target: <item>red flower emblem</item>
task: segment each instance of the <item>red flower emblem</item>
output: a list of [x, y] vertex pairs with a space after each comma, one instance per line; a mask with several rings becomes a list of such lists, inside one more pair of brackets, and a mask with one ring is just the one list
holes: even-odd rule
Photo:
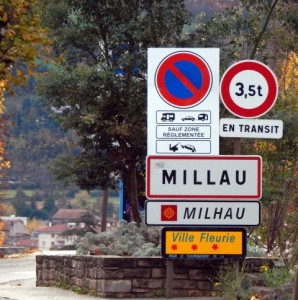
[[179, 247], [175, 244], [174, 243], [171, 247], [172, 250], [176, 251], [178, 248]]
[[192, 250], [194, 251], [198, 250], [198, 246], [195, 244], [194, 243], [191, 247]]
[[212, 247], [213, 250], [218, 250], [218, 248], [219, 248], [217, 244], [213, 244]]

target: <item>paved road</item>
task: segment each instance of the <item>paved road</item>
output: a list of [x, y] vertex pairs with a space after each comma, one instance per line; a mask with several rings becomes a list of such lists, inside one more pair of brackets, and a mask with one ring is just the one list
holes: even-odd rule
[[64, 290], [53, 287], [36, 287], [35, 253], [29, 256], [20, 258], [8, 258], [0, 259], [0, 300], [70, 300], [89, 300], [98, 299], [98, 298], [85, 295], [78, 295], [68, 290]]
[[[0, 259], [0, 300], [73, 300], [87, 300], [104, 299], [86, 295], [78, 295], [69, 290], [65, 290], [52, 287], [36, 287], [35, 282], [36, 284], [35, 258], [36, 254], [32, 254], [28, 256], [20, 258], [6, 258]], [[223, 298], [188, 298], [186, 299], [208, 300], [218, 300]], [[187, 298], [170, 298], [177, 300], [184, 300]], [[51, 252], [51, 255], [55, 255], [59, 253]], [[65, 252], [62, 254], [70, 254], [70, 252]], [[167, 298], [157, 298], [161, 300]], [[109, 300], [113, 300], [110, 297]]]

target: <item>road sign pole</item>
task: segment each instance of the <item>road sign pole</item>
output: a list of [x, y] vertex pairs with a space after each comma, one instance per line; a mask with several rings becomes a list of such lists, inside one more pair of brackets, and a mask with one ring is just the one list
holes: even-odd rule
[[173, 260], [169, 259], [167, 259], [166, 262], [166, 297], [168, 298], [172, 298], [173, 292]]
[[234, 155], [240, 155], [241, 153], [241, 138], [235, 138], [234, 141]]

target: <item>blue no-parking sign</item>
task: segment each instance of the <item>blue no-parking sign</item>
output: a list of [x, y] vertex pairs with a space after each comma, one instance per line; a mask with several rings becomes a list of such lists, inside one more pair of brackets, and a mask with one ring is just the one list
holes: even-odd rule
[[171, 54], [161, 61], [156, 71], [155, 80], [155, 85], [160, 97], [170, 105], [174, 107], [183, 108], [188, 108], [196, 105], [205, 99], [210, 91], [212, 83], [212, 75], [208, 63], [201, 57], [195, 53], [183, 51], [178, 51]]
[[148, 51], [148, 125], [148, 155], [158, 154], [163, 155], [219, 155], [219, 49], [215, 48], [150, 48]]

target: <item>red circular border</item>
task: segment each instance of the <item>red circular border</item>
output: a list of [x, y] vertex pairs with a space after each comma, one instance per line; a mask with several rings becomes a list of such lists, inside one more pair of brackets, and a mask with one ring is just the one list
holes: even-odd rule
[[[227, 70], [222, 77], [220, 88], [220, 92], [222, 101], [228, 110], [235, 115], [240, 117], [247, 118], [253, 118], [258, 117], [265, 114], [271, 109], [275, 102], [277, 98], [278, 92], [278, 86], [276, 78], [272, 71], [268, 67], [262, 63], [257, 61], [251, 60], [245, 60], [234, 64], [230, 67]], [[231, 96], [229, 91], [231, 82], [235, 75], [244, 70], [252, 70], [257, 72], [263, 76], [267, 82], [268, 86], [268, 94], [264, 102], [259, 106], [255, 108], [249, 109], [238, 106], [233, 100]]]
[[[172, 106], [182, 108], [186, 108], [194, 106], [200, 102], [204, 100], [209, 93], [211, 89], [212, 81], [212, 77], [210, 69], [208, 65], [199, 55], [189, 52], [176, 52], [171, 54], [162, 60], [157, 69], [155, 77], [155, 82], [156, 88], [159, 94], [164, 101]], [[170, 65], [171, 65], [178, 61], [182, 61], [182, 60], [190, 62], [194, 64], [198, 67], [202, 74], [202, 86], [194, 96], [184, 99], [173, 96], [167, 89], [164, 81], [165, 75]]]

